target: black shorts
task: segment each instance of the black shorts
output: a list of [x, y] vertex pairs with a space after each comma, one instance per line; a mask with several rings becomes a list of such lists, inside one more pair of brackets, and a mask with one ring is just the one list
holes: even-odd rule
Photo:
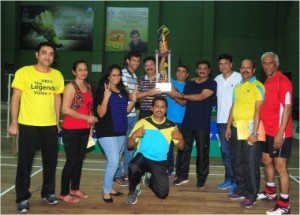
[[293, 138], [291, 137], [285, 138], [281, 148], [277, 150], [276, 151], [273, 147], [274, 143], [274, 137], [267, 135], [266, 136], [266, 140], [265, 142], [261, 142], [261, 151], [265, 153], [268, 153], [272, 158], [275, 157], [290, 158], [291, 155], [292, 143]]

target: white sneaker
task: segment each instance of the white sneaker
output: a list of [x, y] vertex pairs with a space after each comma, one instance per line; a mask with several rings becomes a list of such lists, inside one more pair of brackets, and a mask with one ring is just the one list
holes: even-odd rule
[[147, 187], [148, 187], [150, 182], [149, 182], [151, 175], [151, 173], [150, 172], [146, 172], [144, 177], [143, 180], [143, 185]]
[[267, 215], [279, 215], [286, 214], [290, 214], [290, 205], [287, 207], [280, 207], [280, 206], [276, 204], [274, 207], [266, 212]]
[[269, 194], [263, 191], [262, 193], [258, 193], [257, 196], [257, 200], [261, 200], [276, 201], [277, 199], [277, 194], [275, 193], [273, 194]]

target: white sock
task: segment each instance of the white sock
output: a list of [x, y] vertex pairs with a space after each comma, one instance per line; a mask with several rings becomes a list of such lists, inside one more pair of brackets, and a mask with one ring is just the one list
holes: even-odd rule
[[267, 186], [271, 187], [275, 187], [275, 182], [267, 182]]
[[280, 197], [284, 199], [288, 199], [289, 198], [289, 194], [280, 194]]

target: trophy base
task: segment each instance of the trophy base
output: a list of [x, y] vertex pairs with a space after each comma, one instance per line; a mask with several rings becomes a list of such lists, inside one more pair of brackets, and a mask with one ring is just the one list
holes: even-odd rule
[[170, 83], [156, 83], [156, 86], [155, 87], [159, 89], [160, 89], [161, 92], [171, 92], [172, 90], [172, 84]]

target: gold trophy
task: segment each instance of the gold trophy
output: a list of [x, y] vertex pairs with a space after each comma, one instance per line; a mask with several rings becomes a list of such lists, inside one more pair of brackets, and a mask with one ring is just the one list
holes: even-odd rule
[[[159, 50], [156, 50], [155, 57], [156, 55], [156, 77], [159, 77], [159, 72], [161, 76], [161, 80], [157, 78], [156, 87], [156, 88], [160, 89], [162, 93], [163, 92], [168, 92], [172, 91], [172, 86], [170, 82], [171, 78], [171, 67], [170, 69], [171, 61], [171, 52], [168, 47], [167, 35], [170, 33], [169, 29], [164, 25], [162, 25], [157, 31], [160, 36], [159, 39]], [[165, 62], [163, 67], [161, 71], [159, 71], [158, 60], [159, 55], [161, 57], [167, 57], [167, 62]]]

